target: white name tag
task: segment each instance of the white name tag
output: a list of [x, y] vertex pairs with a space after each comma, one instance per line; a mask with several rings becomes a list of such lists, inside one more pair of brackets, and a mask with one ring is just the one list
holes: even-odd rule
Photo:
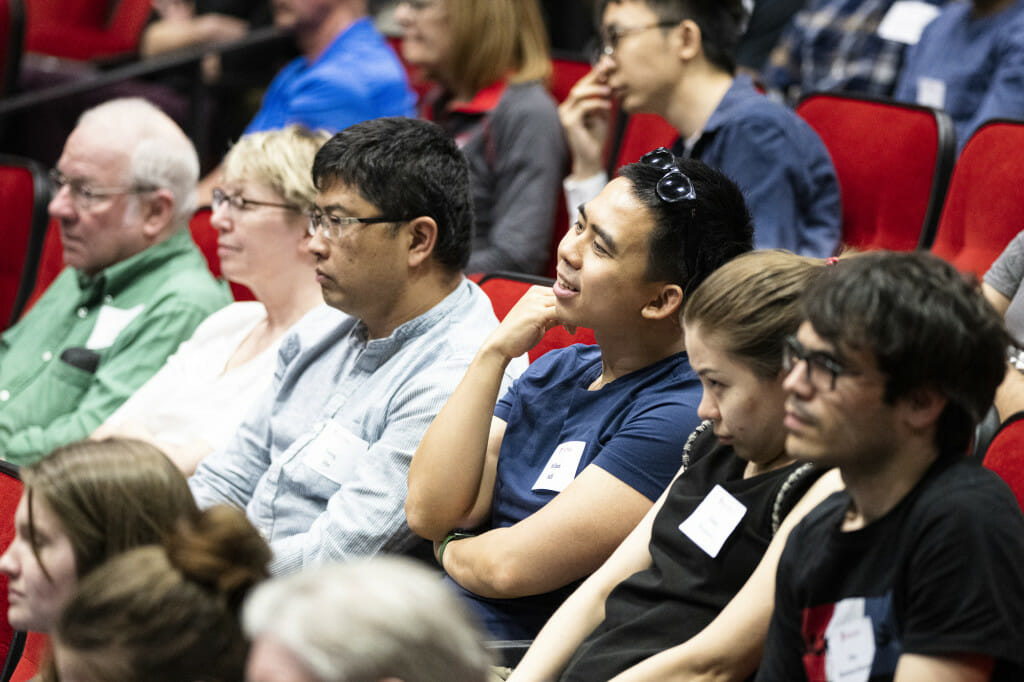
[[128, 309], [122, 309], [107, 305], [101, 306], [95, 325], [86, 343], [86, 348], [93, 349], [102, 349], [111, 346], [123, 329], [135, 319], [145, 308], [145, 304], [140, 304]]
[[679, 525], [679, 530], [710, 556], [714, 558], [739, 524], [746, 512], [746, 507], [719, 485], [716, 485], [686, 520]]
[[837, 603], [835, 612], [825, 632], [827, 652], [825, 661], [826, 677], [829, 682], [868, 682], [875, 655], [875, 644], [874, 633], [871, 618], [863, 615], [863, 599], [850, 599]]
[[878, 27], [877, 32], [880, 38], [910, 45], [914, 45], [918, 43], [925, 28], [940, 12], [940, 7], [916, 0], [902, 0], [894, 3]]
[[944, 81], [928, 77], [920, 77], [917, 83], [917, 103], [926, 106], [938, 108], [944, 108], [946, 99], [946, 86]]
[[369, 444], [335, 422], [329, 420], [307, 446], [304, 458], [307, 465], [316, 472], [337, 484], [341, 485], [350, 472], [354, 462], [368, 452]]
[[560, 444], [555, 450], [546, 466], [532, 488], [535, 491], [542, 490], [560, 492], [566, 488], [574, 479], [586, 445], [586, 441], [568, 441]]

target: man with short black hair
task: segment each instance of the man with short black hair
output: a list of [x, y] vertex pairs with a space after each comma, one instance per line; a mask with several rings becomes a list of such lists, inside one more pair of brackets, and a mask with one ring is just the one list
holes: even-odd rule
[[1024, 519], [1013, 495], [996, 475], [965, 459], [975, 424], [986, 412], [1004, 372], [1008, 336], [1001, 320], [979, 292], [949, 265], [926, 253], [873, 253], [838, 262], [805, 294], [805, 321], [787, 347], [787, 452], [801, 460], [838, 468], [847, 489], [828, 498], [791, 532], [777, 574], [775, 607], [758, 680], [1016, 680], [1024, 678], [1024, 574]]
[[613, 98], [627, 113], [646, 112], [660, 115], [680, 133], [673, 150], [676, 154], [699, 159], [734, 180], [739, 186], [754, 218], [754, 243], [756, 248], [784, 248], [800, 254], [821, 257], [831, 256], [840, 243], [841, 212], [838, 181], [829, 154], [817, 134], [791, 111], [759, 94], [747, 75], [736, 75], [736, 50], [747, 15], [740, 0], [604, 0], [601, 5], [603, 46], [596, 67], [576, 84], [559, 110], [572, 154], [572, 171], [565, 184], [570, 208], [596, 195], [607, 180], [602, 162]]
[[[311, 223], [309, 248], [317, 258], [316, 276], [328, 305], [311, 311], [282, 341], [273, 387], [242, 425], [227, 448], [204, 459], [190, 483], [201, 506], [224, 502], [240, 505], [268, 539], [274, 554], [274, 573], [294, 572], [306, 565], [384, 552], [408, 552], [418, 544], [406, 524], [403, 511], [408, 465], [421, 436], [464, 373], [477, 348], [497, 323], [489, 299], [460, 273], [469, 256], [473, 214], [466, 162], [452, 140], [436, 124], [405, 118], [382, 118], [351, 126], [328, 141], [315, 156], [312, 176], [319, 193]], [[510, 377], [522, 366], [518, 361], [509, 368]]]
[[[688, 360], [679, 312], [687, 297], [719, 266], [751, 247], [750, 217], [737, 185], [706, 165], [659, 148], [628, 167], [595, 198], [579, 208], [580, 219], [559, 244], [556, 284], [529, 290], [484, 343], [459, 386], [423, 438], [410, 469], [407, 514], [413, 531], [437, 542], [439, 562], [495, 639], [531, 639], [581, 579], [601, 565], [659, 497], [679, 468], [683, 443], [699, 422], [700, 383]], [[592, 328], [597, 345], [576, 345], [546, 353], [531, 365], [500, 400], [501, 379], [508, 363], [537, 344], [546, 330], [558, 325]]]

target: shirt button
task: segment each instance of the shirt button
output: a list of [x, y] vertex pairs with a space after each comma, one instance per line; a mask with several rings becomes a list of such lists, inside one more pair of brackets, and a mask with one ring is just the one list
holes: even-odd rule
[[49, 351], [45, 351], [42, 355], [42, 361], [47, 362], [51, 360], [53, 356], [51, 352]]
[[0, 390], [0, 402], [5, 402], [9, 400], [10, 398], [10, 392], [7, 390]]
[[88, 315], [88, 311], [86, 307], [81, 307], [76, 310], [78, 318], [84, 319]]
[[108, 295], [104, 296], [103, 300], [105, 304], [109, 304], [113, 302], [113, 296], [108, 294]]

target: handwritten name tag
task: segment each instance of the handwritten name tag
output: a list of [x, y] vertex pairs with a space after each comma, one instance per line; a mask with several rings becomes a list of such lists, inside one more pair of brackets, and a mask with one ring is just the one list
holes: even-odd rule
[[679, 525], [679, 530], [710, 556], [714, 558], [739, 524], [746, 512], [745, 506], [718, 484], [716, 485], [685, 521]]
[[556, 448], [544, 469], [532, 488], [535, 491], [542, 490], [560, 492], [566, 488], [574, 479], [586, 445], [586, 441], [568, 441], [562, 443]]

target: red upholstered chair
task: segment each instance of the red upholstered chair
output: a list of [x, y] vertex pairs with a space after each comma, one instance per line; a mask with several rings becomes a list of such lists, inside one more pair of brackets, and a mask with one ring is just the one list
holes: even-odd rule
[[982, 275], [1024, 225], [1024, 121], [995, 120], [988, 122], [978, 129], [966, 143], [956, 164], [934, 243], [931, 248], [932, 252], [950, 262], [960, 270]]
[[1018, 412], [1007, 419], [1002, 425], [987, 448], [982, 465], [998, 474], [1011, 488], [1024, 511], [1024, 412]]
[[64, 266], [61, 240], [58, 222], [52, 219], [48, 223], [45, 235], [34, 287], [22, 311], [22, 315], [30, 309], [60, 273]]
[[[18, 636], [23, 645], [20, 657], [13, 661], [9, 661], [12, 665], [9, 677], [2, 677], [8, 682], [30, 682], [36, 678], [42, 664], [49, 654], [49, 640], [46, 634], [32, 632], [24, 633], [19, 631]], [[8, 669], [5, 667], [5, 676]]]
[[[190, 222], [190, 229], [193, 239], [206, 259], [210, 271], [218, 278], [222, 277], [217, 250], [217, 230], [211, 225], [212, 211], [206, 207], [202, 207], [194, 215]], [[252, 301], [256, 299], [250, 290], [245, 286], [231, 282], [230, 285], [235, 301]]]
[[134, 54], [152, 7], [150, 0], [27, 0], [27, 26], [25, 44], [25, 50], [64, 58], [84, 60]]
[[0, 207], [4, 208], [0, 216], [0, 271], [0, 330], [17, 320], [34, 286], [47, 223], [47, 206], [50, 195], [49, 181], [41, 166], [31, 160], [8, 156], [0, 156]]
[[[529, 288], [534, 285], [551, 286], [554, 281], [548, 278], [507, 272], [497, 272], [484, 275], [478, 284], [491, 300], [496, 316], [501, 320]], [[595, 340], [592, 330], [584, 328], [577, 329], [576, 334], [570, 334], [564, 327], [558, 326], [547, 331], [540, 343], [529, 351], [528, 355], [531, 362], [553, 349], [565, 347], [575, 343], [594, 344]]]
[[552, 62], [552, 76], [548, 88], [555, 100], [559, 103], [563, 102], [571, 89], [577, 81], [591, 71], [591, 65], [588, 61], [567, 57], [553, 57]]
[[620, 111], [614, 128], [613, 137], [609, 146], [609, 173], [610, 177], [621, 166], [636, 162], [646, 153], [661, 146], [670, 147], [678, 137], [678, 132], [665, 120], [655, 114], [643, 113], [628, 115]]
[[880, 249], [907, 251], [920, 247], [927, 248], [933, 238], [955, 158], [955, 132], [949, 115], [935, 109], [844, 93], [814, 93], [803, 98], [797, 107], [796, 112], [815, 129], [827, 147], [836, 169], [841, 191], [843, 218], [843, 244], [863, 250]]

